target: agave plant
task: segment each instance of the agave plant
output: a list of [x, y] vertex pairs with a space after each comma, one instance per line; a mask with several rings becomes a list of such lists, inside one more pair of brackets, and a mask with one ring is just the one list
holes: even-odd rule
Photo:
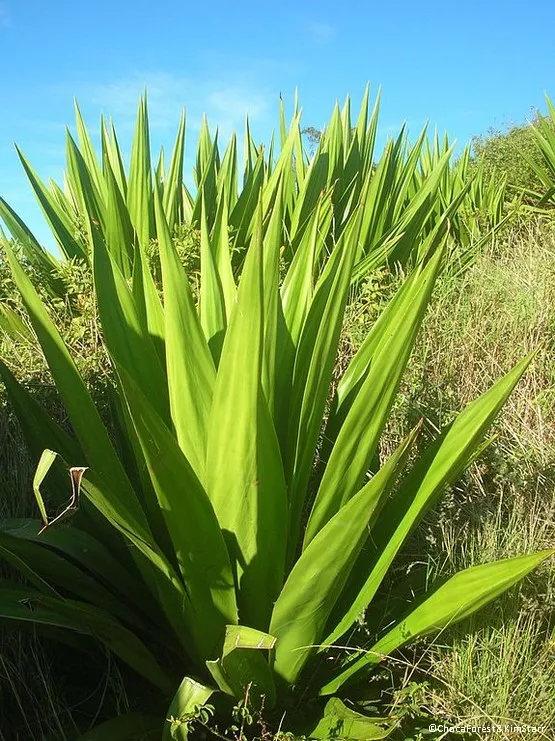
[[[506, 206], [507, 177], [494, 172], [485, 177], [484, 168], [471, 161], [471, 145], [467, 145], [458, 159], [443, 173], [439, 186], [439, 197], [437, 202], [435, 215], [430, 221], [429, 229], [433, 228], [450, 204], [457, 204], [456, 210], [451, 208], [450, 221], [450, 272], [460, 272], [468, 268], [475, 260], [483, 246], [492, 240], [495, 235], [509, 220], [513, 214]], [[434, 172], [441, 159], [451, 149], [447, 135], [441, 142], [436, 132], [433, 142], [425, 141], [419, 164], [421, 175], [426, 179]]]
[[[89, 650], [92, 636], [153, 687], [142, 711], [103, 723], [83, 739], [184, 739], [214, 711], [221, 729], [230, 725], [234, 705], [247, 713], [263, 713], [268, 724], [314, 738], [382, 739], [393, 731], [399, 719], [369, 717], [347, 701], [352, 688], [363, 684], [381, 660], [409, 641], [463, 619], [517, 582], [554, 552], [545, 551], [471, 568], [431, 587], [415, 601], [390, 598], [387, 623], [367, 645], [358, 645], [351, 632], [362, 614], [383, 616], [381, 588], [404, 542], [442, 493], [483, 450], [485, 433], [532, 358], [526, 358], [469, 406], [427, 446], [416, 446], [417, 426], [386, 461], [380, 454], [380, 440], [445, 256], [446, 216], [415, 247], [416, 265], [335, 384], [334, 370], [345, 307], [368, 243], [370, 180], [360, 187], [356, 166], [348, 183], [339, 178], [335, 187], [307, 187], [316, 164], [294, 159], [305, 180], [292, 208], [290, 159], [283, 152], [298, 144], [296, 123], [283, 139], [282, 155], [262, 186], [247, 195], [240, 208], [253, 214], [230, 230], [229, 212], [240, 207], [227, 176], [214, 180], [215, 149], [204, 140], [197, 163], [200, 246], [200, 287], [196, 300], [172, 239], [172, 229], [189, 200], [176, 174], [161, 178], [162, 166], [151, 173], [143, 107], [129, 177], [125, 177], [113, 138], [105, 140], [103, 169], [96, 168], [87, 143], [75, 157], [73, 202], [83, 230], [78, 239], [64, 220], [67, 196], [49, 194], [35, 181], [39, 197], [60, 244], [69, 255], [80, 243], [93, 271], [97, 306], [114, 384], [114, 429], [105, 426], [55, 324], [9, 244], [4, 243], [12, 273], [75, 434], [62, 431], [2, 363], [0, 373], [33, 453], [41, 457], [33, 484], [41, 519], [0, 523], [0, 555], [25, 578], [22, 586], [0, 581], [0, 617], [15, 624], [31, 623], [79, 650]], [[161, 291], [150, 271], [146, 254], [153, 242], [160, 256]], [[260, 155], [255, 166], [247, 159], [247, 179], [264, 170]], [[11, 227], [21, 236], [22, 222], [11, 214]], [[180, 172], [179, 146], [169, 171]], [[158, 698], [168, 709], [155, 715]], [[283, 268], [284, 245], [292, 251]], [[68, 503], [68, 470], [72, 488]]]
[[[322, 192], [328, 193], [320, 229], [325, 231], [328, 250], [339, 237], [354, 203], [360, 202], [364, 212], [360, 234], [360, 247], [351, 276], [355, 282], [386, 262], [409, 266], [424, 238], [440, 224], [450, 229], [451, 261], [458, 271], [468, 266], [480, 247], [502, 223], [503, 183], [484, 182], [480, 171], [472, 178], [468, 168], [468, 150], [455, 165], [449, 164], [453, 148], [446, 139], [429, 146], [425, 129], [411, 146], [405, 126], [377, 158], [376, 141], [380, 97], [379, 93], [370, 114], [368, 88], [354, 126], [348, 97], [342, 110], [337, 106], [312, 158], [308, 157], [302, 141], [298, 103], [288, 133], [282, 101], [280, 109], [280, 153], [275, 157], [273, 140], [267, 152], [254, 142], [247, 118], [244, 139], [245, 147], [241, 188], [236, 136], [232, 136], [224, 155], [220, 156], [217, 133], [213, 137], [204, 119], [194, 166], [196, 194], [183, 185], [185, 118], [181, 120], [167, 170], [162, 149], [155, 170], [151, 164], [146, 98], [141, 100], [129, 172], [125, 168], [115, 127], [102, 120], [100, 132], [102, 155], [99, 160], [77, 104], [76, 109], [76, 139], [67, 132], [67, 165], [62, 184], [43, 182], [21, 151], [17, 151], [61, 254], [61, 261], [45, 250], [7, 202], [0, 198], [0, 214], [27, 268], [40, 283], [42, 293], [48, 301], [69, 303], [75, 316], [82, 309], [72, 303], [67, 282], [68, 266], [75, 262], [90, 265], [92, 250], [85, 223], [91, 217], [104, 240], [113, 243], [109, 214], [116, 210], [122, 222], [123, 240], [112, 254], [126, 279], [131, 279], [134, 261], [132, 246], [134, 234], [140, 234], [145, 244], [156, 236], [151, 188], [142, 185], [154, 178], [158, 184], [171, 236], [183, 231], [198, 235], [203, 207], [208, 228], [228, 235], [234, 273], [239, 270], [253, 229], [256, 203], [262, 199], [265, 222], [275, 202], [277, 182], [283, 190], [284, 247], [281, 258], [287, 265], [293, 258]], [[29, 337], [13, 299], [0, 289], [0, 329], [15, 340]], [[146, 255], [159, 266], [152, 240]]]
[[[367, 88], [356, 122], [352, 121], [349, 97], [341, 110], [337, 106], [313, 156], [309, 157], [304, 146], [297, 101], [289, 130], [286, 124], [283, 102], [280, 109], [280, 152], [276, 157], [273, 138], [267, 149], [255, 143], [246, 119], [241, 187], [237, 139], [234, 134], [221, 157], [217, 132], [213, 137], [205, 119], [200, 132], [194, 170], [196, 193], [183, 186], [185, 116], [181, 121], [167, 171], [162, 150], [154, 170], [151, 165], [146, 98], [141, 100], [129, 171], [125, 168], [115, 128], [102, 120], [100, 132], [102, 155], [99, 160], [77, 104], [76, 109], [76, 140], [68, 131], [66, 144], [67, 166], [63, 183], [44, 183], [18, 148], [19, 157], [63, 258], [89, 261], [92, 248], [85, 224], [90, 215], [104, 239], [109, 239], [110, 213], [117, 210], [122, 221], [125, 239], [115, 257], [126, 278], [131, 275], [133, 256], [128, 249], [134, 232], [146, 243], [156, 232], [151, 191], [142, 189], [145, 181], [151, 178], [158, 183], [170, 234], [182, 223], [200, 228], [203, 207], [210, 231], [218, 218], [230, 231], [234, 267], [238, 267], [244, 258], [244, 249], [253, 232], [257, 202], [262, 199], [264, 220], [268, 219], [276, 197], [278, 182], [283, 191], [283, 219], [288, 247], [283, 256], [287, 262], [291, 261], [322, 191], [329, 193], [334, 235], [337, 240], [355, 203], [365, 204], [360, 236], [360, 254], [356, 255], [353, 277], [357, 278], [388, 259], [407, 264], [414, 256], [423, 235], [429, 234], [441, 218], [452, 218], [462, 202], [461, 189], [470, 179], [464, 171], [460, 188], [445, 187], [456, 178], [449, 163], [454, 147], [446, 146], [432, 156], [427, 153], [426, 127], [411, 146], [404, 125], [396, 138], [389, 140], [378, 157], [376, 145], [380, 97], [379, 93], [371, 112]], [[56, 277], [56, 259], [44, 249], [6, 201], [0, 198], [0, 216], [32, 267], [43, 274], [43, 281], [55, 296], [63, 289]]]

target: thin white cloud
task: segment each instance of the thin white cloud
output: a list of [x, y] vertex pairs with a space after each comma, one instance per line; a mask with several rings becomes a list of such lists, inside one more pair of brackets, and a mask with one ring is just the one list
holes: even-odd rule
[[316, 40], [323, 43], [328, 42], [336, 36], [336, 28], [330, 24], [318, 21], [312, 21], [308, 23], [308, 31]]
[[221, 88], [210, 93], [207, 99], [210, 108], [214, 109], [215, 113], [221, 113], [225, 116], [232, 118], [240, 118], [248, 114], [251, 119], [256, 120], [264, 117], [268, 109], [268, 96], [255, 90], [245, 89], [235, 84], [234, 86]]
[[139, 99], [146, 89], [149, 105], [149, 122], [152, 129], [163, 129], [169, 126], [176, 126], [181, 110], [185, 105], [190, 93], [188, 80], [165, 73], [151, 73], [143, 74], [137, 73], [128, 77], [104, 83], [86, 83], [80, 86], [80, 90], [77, 96], [88, 107], [99, 107], [103, 114], [114, 119], [116, 125], [124, 126], [135, 119]]
[[8, 5], [6, 2], [0, 2], [0, 28], [6, 28], [11, 26], [11, 18]]
[[233, 85], [214, 90], [209, 94], [206, 101], [207, 115], [218, 128], [222, 140], [228, 139], [234, 131], [240, 130], [247, 114], [252, 123], [265, 120], [273, 99], [265, 92], [243, 87], [239, 85]]
[[259, 88], [250, 81], [226, 83], [222, 80], [196, 80], [163, 72], [135, 73], [127, 78], [99, 84], [82, 85], [78, 97], [85, 104], [100, 108], [104, 114], [112, 117], [118, 129], [132, 125], [135, 119], [139, 98], [146, 88], [148, 98], [150, 127], [161, 134], [177, 127], [181, 111], [185, 108], [187, 115], [187, 129], [199, 130], [203, 114], [207, 115], [212, 126], [218, 126], [222, 135], [228, 135], [234, 130], [241, 127], [246, 112], [253, 121], [264, 120], [272, 97], [266, 88]]

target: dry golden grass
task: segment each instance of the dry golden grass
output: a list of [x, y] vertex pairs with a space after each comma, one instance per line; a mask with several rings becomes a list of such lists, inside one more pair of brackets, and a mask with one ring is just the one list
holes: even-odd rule
[[[479, 259], [457, 284], [441, 283], [427, 319], [389, 434], [393, 442], [416, 416], [424, 415], [432, 426], [441, 426], [456, 411], [487, 388], [525, 354], [537, 350], [536, 359], [496, 422], [497, 440], [421, 526], [407, 549], [421, 558], [426, 549], [429, 576], [444, 575], [475, 564], [555, 546], [555, 228], [530, 222], [509, 233], [504, 244]], [[461, 625], [451, 629], [431, 643], [424, 664], [434, 678], [429, 704], [436, 716], [480, 726], [495, 723], [541, 725], [549, 729], [545, 738], [555, 738], [555, 565], [552, 561], [516, 590]]]

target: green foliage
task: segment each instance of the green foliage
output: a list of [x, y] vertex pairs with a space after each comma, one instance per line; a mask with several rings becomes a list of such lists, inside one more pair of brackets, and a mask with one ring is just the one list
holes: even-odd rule
[[[84, 263], [78, 260], [61, 261], [51, 273], [59, 288], [59, 293], [53, 295], [40, 270], [38, 271], [29, 263], [20, 247], [12, 245], [24, 270], [36, 286], [49, 314], [60, 329], [77, 362], [80, 371], [91, 385], [96, 386], [106, 374], [106, 358], [100, 338], [101, 331], [98, 322], [95, 297], [90, 270]], [[51, 382], [42, 353], [26, 317], [24, 307], [13, 282], [4, 250], [0, 244], [0, 346], [3, 358], [20, 380], [35, 384], [42, 383], [47, 385]]]
[[534, 167], [537, 176], [541, 182], [545, 192], [540, 202], [540, 206], [546, 205], [555, 206], [555, 109], [548, 97], [546, 97], [549, 115], [539, 120], [539, 124], [533, 131], [535, 140], [541, 156], [541, 162], [537, 165], [535, 161], [531, 163]]
[[536, 140], [535, 132], [540, 131], [545, 122], [545, 118], [537, 113], [532, 120], [523, 124], [516, 124], [508, 127], [504, 130], [496, 129], [490, 129], [486, 135], [474, 137], [472, 142], [474, 166], [480, 167], [486, 177], [506, 177], [514, 194], [524, 193], [528, 200], [535, 201], [533, 194], [543, 193], [544, 185], [536, 170], [542, 165], [542, 156]]
[[310, 145], [313, 150], [317, 147], [320, 141], [322, 135], [322, 131], [312, 126], [308, 126], [303, 128], [301, 132], [307, 139]]
[[[401, 716], [376, 717], [344, 698], [355, 687], [361, 687], [383, 659], [413, 639], [444, 629], [496, 598], [552, 554], [552, 549], [480, 565], [434, 584], [407, 604], [395, 600], [389, 624], [360, 646], [352, 638], [360, 615], [377, 604], [392, 563], [422, 518], [483, 448], [483, 437], [532, 360], [528, 356], [459, 414], [430, 444], [416, 450], [417, 425], [384, 461], [379, 445], [447, 252], [448, 225], [471, 189], [449, 170], [450, 146], [424, 150], [424, 138], [408, 149], [403, 131], [373, 170], [376, 113], [369, 118], [366, 94], [356, 126], [351, 125], [349, 101], [335, 112], [312, 162], [303, 156], [297, 112], [288, 131], [282, 116], [280, 156], [263, 158], [247, 135], [244, 189], [237, 191], [233, 139], [222, 160], [206, 126], [201, 132], [196, 169], [198, 191], [193, 198], [182, 186], [182, 124], [167, 178], [151, 168], [146, 101], [141, 100], [129, 175], [122, 166], [115, 134], [104, 131], [102, 164], [97, 160], [78, 114], [79, 146], [68, 138], [68, 194], [44, 187], [25, 160], [24, 165], [66, 259], [82, 261], [92, 269], [94, 315], [112, 387], [113, 428], [107, 426], [51, 313], [49, 305], [7, 241], [4, 245], [12, 277], [71, 423], [70, 433], [60, 427], [1, 363], [0, 373], [33, 453], [40, 458], [34, 489], [42, 519], [0, 522], [1, 557], [24, 578], [23, 586], [0, 585], [1, 619], [94, 638], [152, 687], [145, 694], [144, 727], [152, 728], [151, 706], [174, 699], [161, 721], [163, 739], [187, 738], [192, 724], [216, 716], [241, 737], [259, 713], [273, 726], [318, 737], [384, 738], [396, 729]], [[353, 283], [389, 258], [409, 266], [407, 278], [379, 316], [336, 385], [333, 374], [346, 307]], [[172, 237], [185, 219], [200, 232], [200, 262], [194, 291]], [[141, 721], [132, 716], [121, 737]]]

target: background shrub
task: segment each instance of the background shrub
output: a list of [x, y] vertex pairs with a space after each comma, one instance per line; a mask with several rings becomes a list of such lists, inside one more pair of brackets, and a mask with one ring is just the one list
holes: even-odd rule
[[[486, 177], [496, 172], [500, 175], [507, 174], [508, 182], [514, 193], [518, 193], [523, 191], [543, 192], [543, 186], [530, 162], [542, 166], [542, 159], [541, 154], [533, 135], [532, 127], [538, 127], [540, 119], [536, 114], [530, 122], [509, 125], [502, 129], [490, 128], [486, 135], [472, 137], [473, 158], [475, 166], [482, 165]], [[528, 199], [536, 200], [528, 194]]]

